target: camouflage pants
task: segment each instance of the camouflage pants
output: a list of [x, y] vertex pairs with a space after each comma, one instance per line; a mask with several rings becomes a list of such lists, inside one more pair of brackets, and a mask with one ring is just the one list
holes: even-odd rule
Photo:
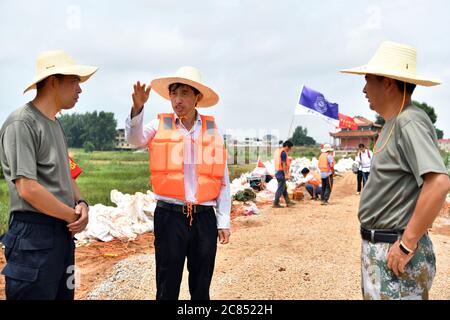
[[436, 270], [435, 257], [431, 240], [428, 235], [424, 235], [419, 242], [418, 248], [412, 259], [408, 263], [405, 268], [405, 272], [398, 277], [387, 267], [387, 257], [388, 251], [392, 244], [386, 243], [372, 243], [362, 239], [361, 258], [361, 282], [363, 298], [366, 300], [376, 299], [377, 300], [427, 300], [428, 296]]

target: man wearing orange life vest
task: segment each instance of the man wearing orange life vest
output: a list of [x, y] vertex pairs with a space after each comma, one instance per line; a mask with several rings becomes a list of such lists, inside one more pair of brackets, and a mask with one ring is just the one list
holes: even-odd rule
[[[200, 115], [195, 108], [214, 106], [220, 98], [214, 91], [202, 83], [199, 71], [192, 67], [181, 67], [174, 76], [155, 79], [147, 87], [137, 82], [134, 87], [132, 112], [126, 123], [126, 135], [129, 143], [141, 147], [148, 146], [150, 154], [151, 185], [158, 201], [154, 217], [157, 300], [178, 299], [184, 264], [186, 257], [189, 274], [189, 288], [192, 300], [209, 299], [209, 289], [213, 273], [218, 239], [221, 244], [228, 244], [230, 233], [230, 218], [231, 200], [225, 148], [213, 117]], [[143, 106], [147, 102], [151, 88], [163, 97], [171, 101], [174, 113], [159, 114], [157, 119], [143, 127]]]
[[277, 149], [274, 154], [275, 176], [278, 182], [278, 187], [276, 192], [274, 201], [273, 206], [275, 208], [281, 208], [280, 201], [281, 196], [283, 195], [287, 206], [291, 206], [295, 204], [294, 202], [289, 200], [287, 191], [286, 180], [290, 178], [290, 166], [291, 158], [287, 155], [293, 145], [291, 141], [285, 141], [282, 148]]
[[322, 185], [322, 193], [321, 195], [322, 205], [327, 205], [332, 190], [334, 169], [335, 159], [334, 161], [333, 153], [334, 149], [328, 144], [324, 144], [324, 146], [321, 150], [322, 153], [319, 158], [318, 166], [321, 173]]

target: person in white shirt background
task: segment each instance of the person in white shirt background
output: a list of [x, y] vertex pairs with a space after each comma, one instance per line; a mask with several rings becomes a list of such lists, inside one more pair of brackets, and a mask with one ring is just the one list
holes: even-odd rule
[[363, 143], [359, 144], [359, 150], [355, 158], [355, 162], [357, 162], [359, 166], [359, 169], [357, 175], [357, 193], [355, 194], [360, 194], [361, 190], [361, 185], [365, 186], [369, 177], [370, 171], [371, 162], [373, 157], [373, 152], [368, 149]]

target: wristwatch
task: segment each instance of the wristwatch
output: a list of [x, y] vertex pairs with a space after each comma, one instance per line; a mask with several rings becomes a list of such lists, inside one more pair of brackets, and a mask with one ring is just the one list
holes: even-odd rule
[[81, 203], [87, 204], [86, 205], [89, 209], [89, 205], [87, 201], [83, 199], [80, 199], [76, 201], [76, 203], [77, 205]]
[[413, 255], [415, 252], [415, 250], [412, 250], [407, 247], [403, 242], [402, 239], [399, 244], [399, 247], [402, 252], [407, 255]]

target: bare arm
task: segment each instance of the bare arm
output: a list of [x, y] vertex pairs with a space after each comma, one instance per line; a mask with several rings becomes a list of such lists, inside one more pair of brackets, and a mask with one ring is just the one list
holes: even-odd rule
[[[412, 216], [408, 223], [402, 238], [404, 245], [411, 250], [416, 250], [418, 242], [436, 218], [445, 200], [445, 198], [450, 189], [450, 181], [447, 174], [429, 173], [424, 175], [424, 182]], [[406, 265], [412, 258], [414, 254], [407, 255], [400, 250], [399, 241], [393, 244], [388, 253], [387, 260], [388, 267], [397, 275], [403, 273]]]
[[81, 195], [80, 190], [75, 180], [76, 179], [72, 179], [72, 187], [75, 200], [78, 201], [80, 198], [81, 200]]
[[58, 218], [66, 221], [69, 223], [76, 221], [79, 217], [75, 214], [75, 210], [62, 202], [41, 185], [37, 181], [25, 178], [20, 178], [14, 181], [20, 197], [26, 201], [39, 211], [50, 216]]
[[[75, 209], [75, 213], [77, 216], [77, 220], [68, 225], [69, 230], [73, 233], [73, 235], [82, 231], [85, 229], [89, 221], [89, 215], [88, 217], [89, 209], [89, 208], [85, 203], [81, 202], [81, 203], [76, 205]], [[81, 199], [81, 193], [79, 188], [75, 180], [73, 178], [72, 180], [72, 186], [74, 193], [75, 200], [77, 201]]]
[[285, 162], [281, 162], [283, 171], [284, 171], [285, 176], [286, 180], [290, 178], [289, 173], [287, 169], [287, 163]]
[[436, 218], [445, 200], [446, 196], [450, 189], [450, 182], [449, 177], [445, 174], [429, 173], [424, 175], [424, 182], [412, 216], [404, 232], [402, 239], [406, 246], [413, 249], [416, 248], [418, 242]]

